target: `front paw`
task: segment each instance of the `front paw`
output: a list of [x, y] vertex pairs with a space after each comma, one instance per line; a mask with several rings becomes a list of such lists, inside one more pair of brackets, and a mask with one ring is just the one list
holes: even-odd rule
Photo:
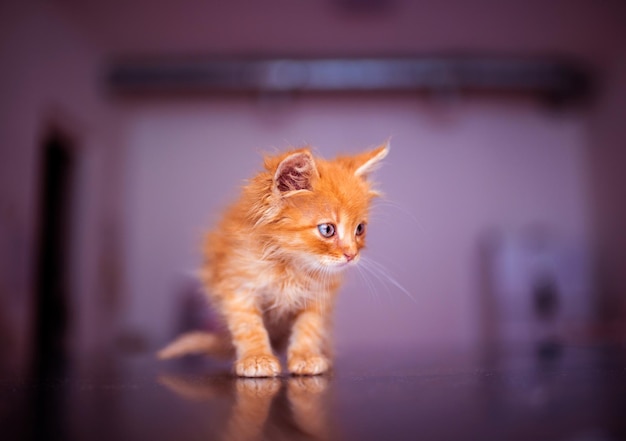
[[235, 362], [235, 374], [242, 377], [274, 377], [279, 375], [281, 370], [280, 364], [277, 358], [270, 354], [262, 354], [260, 355], [253, 355], [245, 356]]
[[288, 358], [288, 369], [291, 374], [296, 375], [318, 375], [327, 372], [330, 368], [330, 361], [324, 356], [316, 354], [305, 354], [299, 353], [297, 354], [291, 354]]

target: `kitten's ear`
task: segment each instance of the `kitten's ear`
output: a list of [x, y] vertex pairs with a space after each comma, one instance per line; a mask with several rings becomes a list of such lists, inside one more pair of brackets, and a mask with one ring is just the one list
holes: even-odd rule
[[294, 191], [303, 190], [312, 190], [312, 180], [319, 175], [312, 155], [308, 150], [301, 150], [293, 153], [284, 158], [279, 164], [274, 175], [274, 191], [281, 194]]
[[389, 151], [390, 145], [389, 140], [387, 142], [372, 150], [357, 155], [352, 158], [352, 164], [355, 170], [354, 174], [359, 177], [361, 176], [365, 177], [372, 172], [379, 166], [381, 161], [386, 157]]

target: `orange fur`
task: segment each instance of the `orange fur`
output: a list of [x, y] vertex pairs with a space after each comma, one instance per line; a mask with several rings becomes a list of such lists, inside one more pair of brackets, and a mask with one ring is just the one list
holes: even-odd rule
[[[331, 314], [344, 269], [358, 262], [360, 250], [365, 246], [366, 228], [371, 201], [378, 195], [367, 179], [368, 175], [387, 154], [389, 148], [386, 144], [373, 150], [354, 156], [337, 158], [331, 161], [313, 156], [308, 147], [265, 158], [265, 170], [252, 178], [244, 188], [238, 201], [227, 210], [218, 226], [207, 237], [204, 247], [203, 282], [212, 303], [225, 320], [229, 339], [236, 352], [235, 373], [240, 376], [257, 377], [277, 376], [282, 369], [272, 349], [288, 338], [287, 367], [290, 373], [298, 375], [314, 375], [326, 372], [331, 366], [329, 334]], [[181, 337], [158, 353], [162, 359], [189, 353], [207, 351], [217, 345], [211, 338], [195, 335]], [[317, 226], [330, 224], [334, 233], [327, 238]]]

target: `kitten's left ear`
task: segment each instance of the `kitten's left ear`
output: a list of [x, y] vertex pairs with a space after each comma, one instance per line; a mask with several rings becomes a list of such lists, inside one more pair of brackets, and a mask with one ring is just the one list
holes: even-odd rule
[[354, 174], [359, 177], [361, 176], [365, 177], [372, 172], [379, 166], [381, 161], [389, 154], [390, 142], [388, 141], [372, 150], [360, 154], [353, 157], [353, 162], [355, 169]]
[[318, 176], [316, 165], [312, 155], [309, 150], [305, 150], [296, 151], [288, 155], [279, 163], [274, 176], [274, 191], [281, 194], [302, 190], [312, 190], [312, 180]]

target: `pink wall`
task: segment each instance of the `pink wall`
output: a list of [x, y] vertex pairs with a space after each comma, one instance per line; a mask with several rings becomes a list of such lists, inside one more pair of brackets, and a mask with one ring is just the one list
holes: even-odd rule
[[176, 300], [190, 275], [199, 266], [199, 238], [235, 193], [238, 185], [261, 165], [259, 151], [307, 143], [317, 146], [324, 157], [357, 150], [393, 137], [391, 154], [377, 176], [389, 200], [379, 205], [370, 230], [370, 246], [365, 255], [386, 266], [401, 285], [413, 295], [414, 302], [391, 284], [377, 283], [373, 293], [354, 271], [342, 294], [337, 313], [337, 340], [340, 348], [349, 349], [395, 345], [469, 347], [480, 340], [481, 303], [477, 254], [479, 236], [494, 228], [515, 234], [537, 223], [550, 229], [561, 239], [585, 250], [589, 236], [584, 118], [576, 112], [553, 113], [530, 102], [464, 98], [451, 102], [426, 101], [413, 97], [380, 97], [300, 98], [281, 103], [239, 99], [181, 103], [169, 102], [129, 105], [124, 108], [124, 130], [128, 154], [126, 255], [129, 261], [124, 326], [159, 343], [172, 337], [179, 309]]

